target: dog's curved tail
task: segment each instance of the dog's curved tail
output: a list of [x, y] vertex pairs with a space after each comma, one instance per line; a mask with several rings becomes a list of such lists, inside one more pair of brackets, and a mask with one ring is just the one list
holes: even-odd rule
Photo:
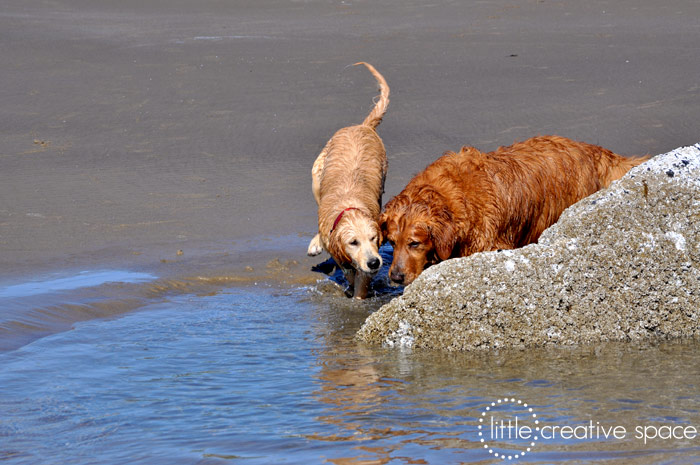
[[359, 65], [363, 65], [371, 72], [378, 82], [380, 91], [380, 95], [376, 101], [375, 105], [363, 122], [362, 125], [371, 127], [373, 130], [380, 124], [389, 104], [389, 97], [390, 89], [384, 77], [371, 65], [365, 62], [359, 62], [354, 64], [355, 66]]

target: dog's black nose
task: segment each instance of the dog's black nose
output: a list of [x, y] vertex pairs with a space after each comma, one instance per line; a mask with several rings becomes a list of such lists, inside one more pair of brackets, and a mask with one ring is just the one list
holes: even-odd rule
[[403, 283], [405, 276], [403, 273], [392, 271], [390, 274], [390, 279], [395, 282], [399, 284]]
[[379, 268], [381, 263], [379, 259], [375, 257], [374, 257], [370, 259], [367, 264], [370, 269], [375, 270]]

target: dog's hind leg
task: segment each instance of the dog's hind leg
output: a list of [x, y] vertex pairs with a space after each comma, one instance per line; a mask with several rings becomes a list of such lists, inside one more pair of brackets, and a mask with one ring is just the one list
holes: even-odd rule
[[309, 244], [307, 251], [307, 255], [311, 256], [315, 256], [321, 254], [324, 249], [321, 241], [320, 234], [316, 234]]
[[[328, 151], [328, 143], [321, 152], [314, 163], [312, 169], [312, 191], [317, 204], [320, 205], [320, 193], [321, 179]], [[307, 251], [307, 255], [314, 256], [321, 254], [324, 249], [324, 246], [320, 237], [320, 234], [317, 233], [314, 238], [310, 242]]]
[[320, 195], [321, 181], [325, 165], [325, 161], [328, 155], [328, 149], [329, 141], [319, 154], [312, 167], [312, 191], [315, 199], [318, 205], [320, 205]]
[[[312, 168], [312, 191], [317, 204], [320, 205], [320, 191], [322, 174], [324, 169], [325, 163], [328, 153], [328, 142], [315, 161]], [[307, 251], [307, 255], [312, 256], [319, 255], [324, 250], [324, 246], [320, 237], [320, 234], [317, 233], [314, 238], [310, 242]]]

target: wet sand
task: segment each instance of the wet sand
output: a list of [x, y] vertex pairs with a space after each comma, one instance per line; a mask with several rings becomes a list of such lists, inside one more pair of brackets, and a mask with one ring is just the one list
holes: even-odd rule
[[[375, 65], [390, 82], [392, 103], [379, 131], [387, 147], [390, 166], [384, 201], [398, 193], [410, 177], [446, 150], [469, 144], [487, 150], [538, 134], [554, 133], [602, 145], [623, 154], [661, 153], [697, 142], [700, 117], [700, 6], [696, 0], [591, 2], [537, 0], [465, 2], [270, 0], [105, 0], [4, 0], [0, 11], [0, 352], [3, 393], [0, 405], [9, 443], [0, 454], [13, 463], [40, 456], [44, 462], [142, 459], [151, 463], [208, 462], [242, 457], [269, 463], [268, 456], [307, 463], [304, 446], [310, 445], [353, 460], [437, 456], [432, 462], [464, 461], [455, 448], [477, 453], [475, 405], [513, 391], [541, 407], [544, 417], [626, 424], [697, 423], [697, 343], [634, 345], [460, 355], [388, 350], [360, 345], [352, 338], [365, 316], [390, 298], [388, 294], [361, 302], [342, 297], [342, 290], [310, 269], [327, 256], [310, 259], [304, 253], [316, 227], [316, 209], [310, 189], [310, 168], [318, 152], [335, 129], [362, 121], [378, 91], [367, 70], [346, 66], [362, 59]], [[542, 460], [680, 464], [698, 455], [697, 442], [625, 443], [608, 442], [542, 447]]]
[[265, 268], [271, 259], [293, 264], [298, 280], [312, 279], [311, 266], [319, 261], [305, 258], [306, 245], [316, 228], [316, 211], [310, 188], [310, 169], [317, 152], [336, 129], [362, 121], [377, 94], [375, 80], [363, 69], [346, 66], [363, 59], [382, 71], [392, 89], [390, 109], [378, 130], [387, 147], [390, 165], [384, 201], [398, 193], [411, 177], [444, 151], [468, 144], [487, 150], [538, 134], [558, 134], [604, 146], [622, 154], [655, 154], [697, 142], [700, 113], [700, 24], [700, 5], [695, 0], [591, 2], [559, 1], [420, 2], [288, 1], [110, 1], [97, 4], [83, 0], [7, 0], [0, 11], [0, 82], [2, 143], [0, 147], [0, 283], [58, 270], [106, 268], [147, 269], [157, 275], [228, 275]]

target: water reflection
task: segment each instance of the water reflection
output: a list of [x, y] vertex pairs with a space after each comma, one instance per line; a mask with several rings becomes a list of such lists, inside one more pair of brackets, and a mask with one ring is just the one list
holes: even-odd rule
[[[555, 462], [587, 459], [599, 464], [624, 458], [631, 463], [674, 463], [674, 457], [700, 457], [700, 439], [693, 441], [658, 440], [645, 444], [633, 435], [637, 428], [646, 425], [694, 425], [700, 429], [700, 345], [696, 342], [645, 344], [608, 343], [595, 346], [449, 354], [435, 352], [387, 349], [366, 346], [352, 337], [368, 314], [383, 302], [380, 298], [360, 304], [336, 298], [317, 311], [323, 323], [317, 329], [323, 348], [317, 355], [319, 388], [313, 394], [326, 409], [317, 419], [340, 429], [342, 433], [309, 436], [313, 440], [350, 442], [354, 454], [328, 458], [328, 462], [340, 464], [444, 463], [447, 456], [456, 463], [500, 463], [484, 450], [478, 434], [479, 416], [493, 400], [507, 398], [522, 399], [538, 412], [539, 425], [545, 427], [586, 425], [623, 426], [628, 433], [623, 441], [604, 437], [599, 426], [597, 435], [572, 441], [557, 437], [537, 443], [529, 460]], [[516, 455], [516, 441], [493, 441], [490, 446]], [[432, 456], [430, 451], [441, 451], [440, 457]], [[518, 411], [512, 408], [509, 413], [516, 416]]]
[[[215, 464], [324, 463], [349, 464], [421, 463], [442, 464], [502, 462], [485, 452], [479, 436], [479, 416], [490, 402], [507, 396], [521, 399], [534, 408], [543, 424], [577, 424], [594, 420], [606, 425], [671, 424], [700, 425], [700, 345], [696, 342], [636, 345], [611, 344], [592, 347], [450, 354], [371, 347], [355, 341], [354, 333], [368, 315], [390, 297], [382, 296], [360, 301], [345, 298], [336, 284], [325, 282], [304, 289], [238, 288], [207, 296], [185, 295], [118, 318], [81, 323], [73, 330], [46, 337], [20, 349], [0, 355], [0, 460], [7, 463], [78, 464], [82, 463]], [[653, 441], [646, 445], [631, 438], [625, 440], [551, 441], [538, 443], [526, 463], [684, 463], [700, 461], [699, 441]], [[495, 440], [490, 446], [515, 454], [517, 443]]]

